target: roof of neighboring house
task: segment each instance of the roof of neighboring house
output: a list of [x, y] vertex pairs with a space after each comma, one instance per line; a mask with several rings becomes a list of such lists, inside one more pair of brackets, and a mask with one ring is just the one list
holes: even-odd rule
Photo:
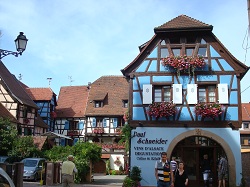
[[15, 123], [19, 123], [17, 119], [3, 106], [1, 102], [0, 103], [0, 117], [6, 118], [10, 119], [10, 121]]
[[47, 87], [49, 88], [26, 88], [26, 91], [34, 101], [50, 101], [54, 95], [55, 97], [56, 95], [51, 88]]
[[46, 136], [34, 136], [32, 137], [34, 142], [34, 143], [37, 147], [40, 151], [41, 150], [47, 138]]
[[24, 104], [38, 109], [37, 105], [34, 102], [26, 92], [14, 75], [9, 72], [9, 71], [2, 62], [1, 60], [0, 63], [0, 74], [1, 80], [3, 83], [7, 88], [11, 96], [22, 104]]
[[[91, 87], [89, 95], [88, 103], [86, 111], [86, 116], [95, 116], [114, 115], [121, 115], [125, 114], [123, 113], [128, 109], [123, 107], [123, 100], [128, 100], [129, 85], [126, 79], [122, 76], [103, 76], [101, 77], [91, 84]], [[95, 101], [100, 101], [100, 98], [103, 98], [104, 105], [103, 107], [95, 108]]]
[[37, 116], [35, 119], [35, 124], [38, 128], [39, 127], [43, 128], [48, 129], [49, 127], [43, 120], [38, 113]]
[[57, 118], [76, 117], [84, 117], [85, 115], [86, 106], [88, 98], [89, 91], [88, 86], [64, 86], [66, 87], [61, 87], [60, 90], [58, 98], [56, 110]]
[[250, 103], [242, 103], [242, 121], [250, 121]]

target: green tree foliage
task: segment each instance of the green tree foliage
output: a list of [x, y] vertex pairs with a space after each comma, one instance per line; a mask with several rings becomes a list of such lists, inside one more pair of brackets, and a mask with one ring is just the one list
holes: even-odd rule
[[0, 118], [0, 155], [7, 155], [10, 149], [11, 150], [13, 146], [13, 144], [15, 139], [17, 139], [17, 130], [15, 125], [11, 123], [9, 119], [5, 119], [1, 117]]
[[34, 143], [32, 136], [23, 136], [25, 137], [20, 137], [15, 139], [12, 150], [10, 151], [8, 155], [15, 159], [15, 161], [19, 161], [23, 159], [23, 158], [32, 157], [43, 157], [43, 154], [37, 147]]
[[58, 161], [62, 161], [66, 160], [68, 155], [74, 155], [74, 161], [78, 170], [78, 174], [77, 172], [75, 179], [75, 182], [80, 183], [86, 181], [86, 176], [89, 171], [90, 167], [89, 168], [90, 162], [90, 161], [93, 163], [98, 161], [101, 157], [101, 147], [95, 144], [87, 142], [79, 142], [72, 146], [73, 147], [68, 146], [62, 147], [64, 146], [56, 146], [51, 149], [46, 151], [45, 154], [48, 159], [55, 162]]
[[128, 152], [130, 148], [131, 131], [133, 129], [128, 125], [130, 124], [126, 124], [122, 127], [121, 136], [121, 140], [118, 142], [121, 143], [125, 142], [125, 148], [126, 152]]

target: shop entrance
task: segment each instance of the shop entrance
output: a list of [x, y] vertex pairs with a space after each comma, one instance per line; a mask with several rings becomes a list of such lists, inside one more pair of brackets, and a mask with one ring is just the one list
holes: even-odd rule
[[211, 169], [210, 180], [210, 186], [218, 186], [217, 166], [219, 158], [219, 155], [224, 152], [223, 148], [217, 142], [212, 139], [206, 137], [200, 136], [192, 136], [186, 138], [178, 143], [173, 150], [171, 157], [176, 157], [176, 161], [183, 160], [185, 164], [185, 169], [188, 173], [189, 179], [189, 186], [195, 187], [200, 186], [204, 186], [203, 176], [202, 169], [202, 164], [204, 155], [207, 155], [210, 162]]

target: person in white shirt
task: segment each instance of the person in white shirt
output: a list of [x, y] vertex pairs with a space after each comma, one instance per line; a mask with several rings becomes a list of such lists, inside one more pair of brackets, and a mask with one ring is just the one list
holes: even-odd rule
[[74, 173], [77, 173], [78, 172], [76, 167], [73, 161], [74, 159], [73, 155], [69, 155], [67, 158], [67, 161], [64, 161], [62, 165], [62, 187], [72, 187], [74, 183]]

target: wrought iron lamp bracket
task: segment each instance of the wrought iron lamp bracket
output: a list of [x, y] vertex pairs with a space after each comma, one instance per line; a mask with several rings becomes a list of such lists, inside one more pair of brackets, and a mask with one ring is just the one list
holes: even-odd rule
[[11, 55], [15, 55], [13, 56], [18, 57], [18, 55], [22, 55], [22, 52], [16, 52], [5, 50], [0, 49], [0, 59], [1, 59], [6, 56]]

